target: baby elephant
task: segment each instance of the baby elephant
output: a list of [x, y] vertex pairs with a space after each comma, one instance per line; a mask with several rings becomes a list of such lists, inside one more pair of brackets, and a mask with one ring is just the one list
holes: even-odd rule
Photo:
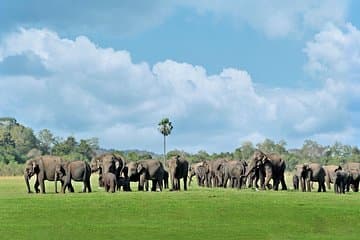
[[117, 185], [117, 182], [116, 175], [112, 173], [108, 172], [109, 173], [105, 173], [103, 177], [103, 181], [106, 192], [109, 192], [114, 193]]
[[348, 182], [349, 177], [349, 173], [345, 171], [342, 170], [340, 166], [339, 168], [335, 170], [334, 185], [334, 192], [340, 194], [345, 194], [345, 189]]
[[294, 175], [293, 178], [293, 184], [294, 190], [299, 190], [299, 177], [296, 175]]

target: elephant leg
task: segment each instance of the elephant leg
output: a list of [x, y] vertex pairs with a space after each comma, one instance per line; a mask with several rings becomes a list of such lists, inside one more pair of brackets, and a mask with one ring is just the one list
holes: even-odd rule
[[[187, 178], [185, 177], [183, 178], [184, 186], [184, 191], [187, 191]], [[179, 184], [180, 184], [180, 180], [179, 179]], [[179, 186], [180, 186], [180, 185], [179, 185]]]
[[273, 186], [274, 184], [273, 189], [276, 191], [278, 191], [279, 179], [278, 177], [273, 177]]
[[69, 192], [73, 192], [72, 193], [74, 192], [74, 188], [71, 182], [71, 181], [67, 184]]
[[306, 179], [306, 185], [307, 183], [306, 187], [308, 192], [311, 192], [311, 183], [310, 179]]
[[38, 193], [40, 192], [39, 186], [40, 184], [37, 176], [34, 184], [34, 186], [35, 192]]
[[157, 180], [152, 180], [152, 185], [151, 190], [152, 192], [156, 191], [157, 184]]
[[331, 178], [327, 176], [325, 179], [326, 185], [328, 190], [331, 190], [330, 179]]
[[270, 184], [271, 176], [269, 176], [267, 175], [265, 179], [265, 181], [264, 186], [268, 188], [269, 189], [271, 189], [270, 185], [271, 186]]
[[281, 182], [282, 190], [287, 190], [287, 186], [285, 181], [284, 174], [282, 174], [280, 180]]
[[45, 179], [41, 178], [39, 180], [40, 185], [41, 193], [45, 194], [46, 193], [45, 188], [44, 180]]

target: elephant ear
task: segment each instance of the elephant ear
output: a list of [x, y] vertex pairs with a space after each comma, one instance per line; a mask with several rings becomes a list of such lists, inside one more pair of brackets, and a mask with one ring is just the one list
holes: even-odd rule
[[37, 161], [34, 160], [32, 163], [32, 170], [35, 174], [36, 173], [39, 171], [39, 166], [37, 162]]
[[140, 173], [142, 172], [140, 171], [142, 171], [144, 167], [142, 163], [138, 163], [137, 166], [137, 172]]

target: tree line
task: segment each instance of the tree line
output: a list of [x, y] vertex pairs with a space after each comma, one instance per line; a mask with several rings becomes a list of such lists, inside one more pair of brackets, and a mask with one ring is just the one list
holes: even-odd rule
[[[22, 164], [28, 159], [35, 156], [48, 154], [60, 156], [66, 160], [85, 160], [90, 161], [92, 157], [99, 153], [109, 151], [100, 149], [98, 138], [83, 139], [77, 140], [74, 136], [70, 136], [63, 138], [56, 136], [48, 129], [44, 129], [35, 134], [33, 130], [20, 124], [13, 118], [0, 118], [0, 175], [12, 175], [22, 173]], [[178, 155], [185, 157], [191, 163], [222, 158], [232, 160], [248, 160], [257, 148], [264, 152], [275, 152], [281, 154], [286, 161], [287, 165], [287, 170], [293, 170], [296, 164], [307, 162], [313, 162], [325, 165], [334, 164], [343, 164], [347, 162], [360, 162], [360, 149], [356, 146], [347, 145], [340, 142], [336, 142], [331, 145], [322, 145], [313, 140], [305, 140], [301, 148], [295, 149], [288, 149], [286, 141], [282, 140], [277, 142], [270, 139], [266, 139], [262, 142], [255, 144], [249, 141], [244, 142], [232, 152], [209, 153], [202, 149], [196, 153], [189, 153], [182, 150], [172, 150], [167, 153], [167, 158]], [[133, 161], [152, 158], [160, 158], [161, 156], [151, 152], [134, 150], [132, 151], [122, 151], [118, 149], [112, 149], [111, 151], [119, 153], [124, 156], [126, 160]]]

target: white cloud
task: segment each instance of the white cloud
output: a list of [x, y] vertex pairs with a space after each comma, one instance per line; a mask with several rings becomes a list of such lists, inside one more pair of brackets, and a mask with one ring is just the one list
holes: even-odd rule
[[308, 42], [304, 51], [307, 55], [309, 60], [306, 69], [311, 73], [315, 75], [319, 75], [324, 78], [341, 78], [344, 80], [358, 79], [360, 76], [360, 31], [350, 23], [347, 23], [343, 28], [330, 24], [322, 31], [315, 35], [314, 40]]
[[33, 54], [49, 73], [43, 76], [0, 75], [0, 115], [15, 116], [36, 129], [47, 128], [53, 129], [59, 134], [75, 134], [84, 137], [98, 136], [105, 147], [150, 149], [161, 153], [161, 138], [156, 129], [157, 122], [164, 116], [170, 117], [176, 127], [170, 141], [170, 147], [194, 151], [201, 149], [212, 151], [231, 151], [241, 143], [242, 139], [258, 140], [267, 137], [294, 141], [311, 136], [322, 136], [330, 131], [343, 132], [348, 126], [348, 118], [346, 90], [348, 86], [334, 80], [327, 80], [322, 89], [312, 90], [282, 89], [257, 89], [247, 71], [231, 68], [225, 69], [218, 74], [208, 75], [204, 67], [167, 60], [150, 66], [146, 63], [133, 63], [129, 52], [98, 47], [84, 35], [71, 40], [59, 37], [57, 33], [44, 29], [21, 29], [4, 38], [0, 45], [0, 58], [3, 62], [10, 56]]
[[292, 34], [300, 34], [305, 30], [320, 30], [326, 23], [331, 22], [335, 24], [342, 24], [346, 21], [347, 9], [349, 4], [348, 1], [332, 0], [323, 0], [319, 1], [305, 0], [286, 1], [282, 0], [271, 1], [263, 0], [258, 1], [236, 0], [226, 1], [226, 5], [223, 1], [217, 0], [201, 0], [197, 1], [186, 1], [186, 5], [196, 8], [201, 13], [211, 13], [221, 19], [230, 17], [233, 22], [237, 25], [246, 24], [262, 32], [271, 37], [283, 37]]

